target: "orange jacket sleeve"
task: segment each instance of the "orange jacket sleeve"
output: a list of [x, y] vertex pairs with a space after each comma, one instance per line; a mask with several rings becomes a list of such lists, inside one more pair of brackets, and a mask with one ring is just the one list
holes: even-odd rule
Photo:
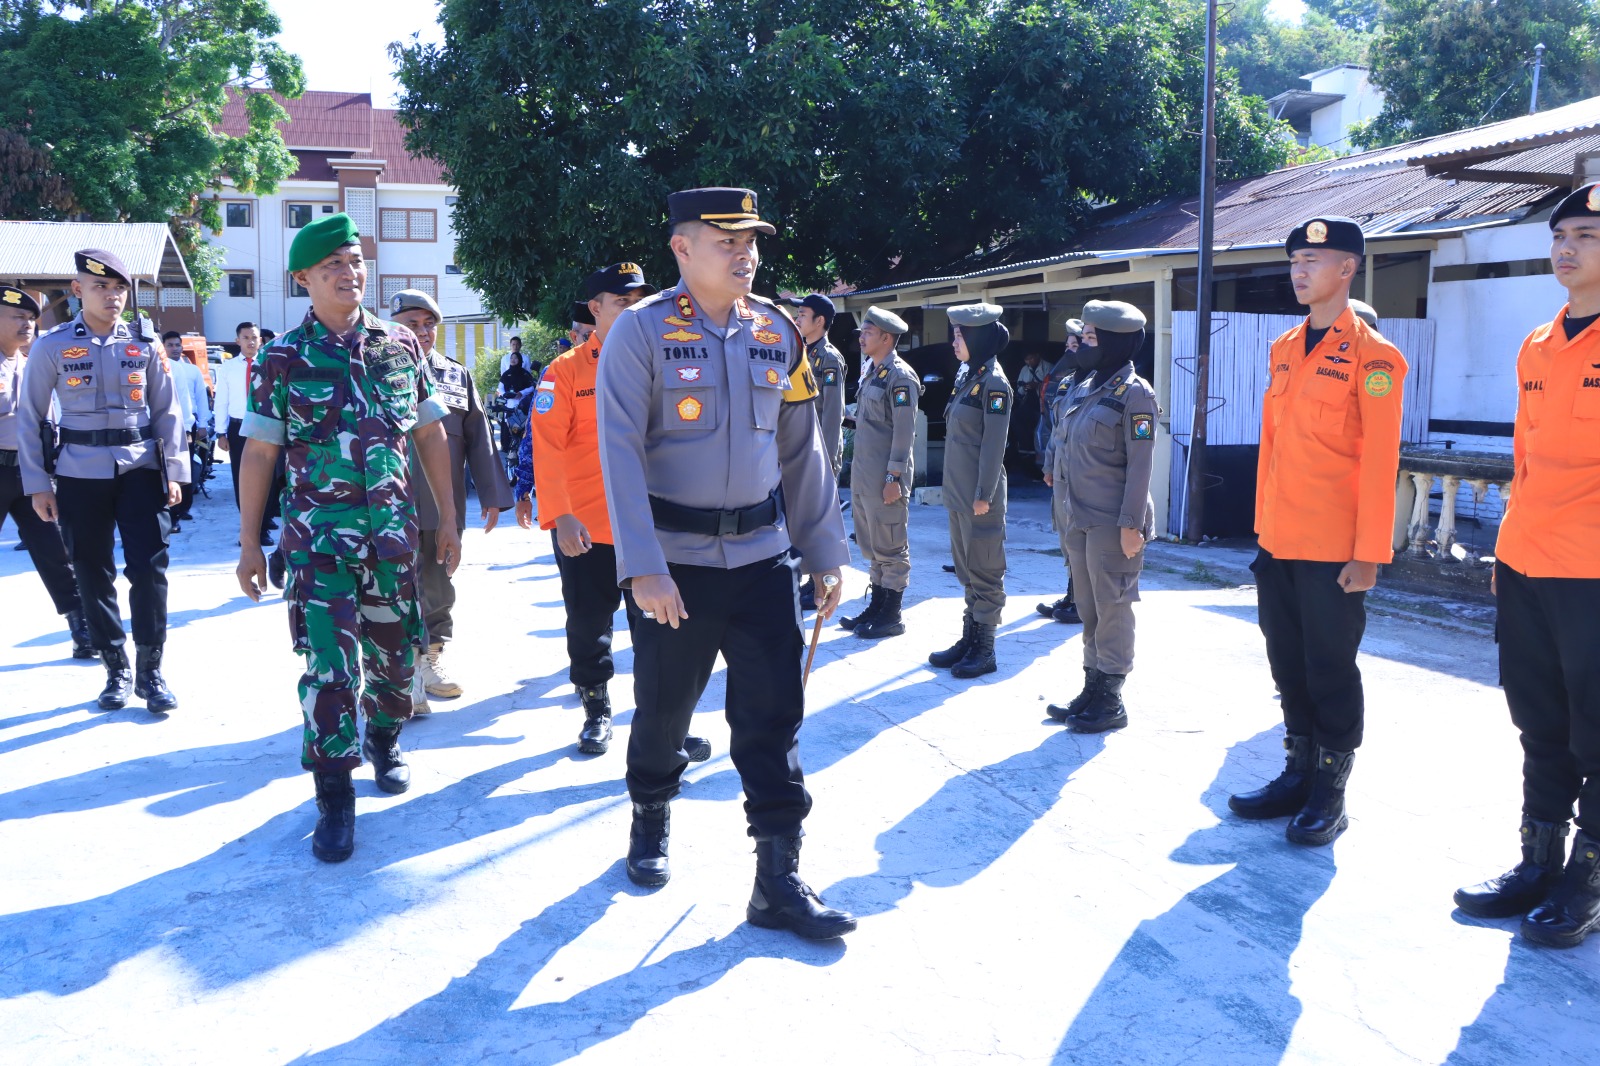
[[1354, 560], [1384, 564], [1392, 562], [1394, 526], [1404, 383], [1409, 368], [1403, 356], [1391, 344], [1364, 344], [1357, 398], [1364, 431], [1359, 469]]
[[[571, 439], [574, 418], [573, 393], [568, 360], [563, 357], [552, 362], [543, 373], [540, 383], [541, 391], [547, 385], [553, 385], [553, 391], [536, 392], [536, 404], [529, 423], [534, 459], [535, 482], [540, 528], [553, 528], [557, 517], [574, 513], [567, 478], [569, 464], [565, 456]], [[551, 396], [554, 401], [547, 411], [539, 411], [537, 404], [539, 395]]]

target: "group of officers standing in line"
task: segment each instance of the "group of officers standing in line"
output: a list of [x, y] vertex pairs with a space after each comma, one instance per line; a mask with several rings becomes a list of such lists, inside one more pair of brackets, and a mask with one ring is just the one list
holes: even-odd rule
[[[632, 262], [600, 269], [585, 284], [594, 331], [539, 378], [528, 447], [531, 479], [514, 494], [518, 521], [551, 530], [568, 617], [570, 675], [586, 711], [579, 747], [599, 753], [609, 745], [612, 614], [621, 602], [633, 636], [635, 707], [625, 773], [633, 810], [626, 870], [641, 885], [667, 883], [670, 809], [686, 765], [710, 752], [687, 728], [720, 653], [727, 665], [726, 715], [758, 861], [748, 920], [815, 939], [844, 935], [856, 920], [824, 904], [797, 872], [803, 820], [811, 807], [796, 749], [803, 712], [801, 573], [809, 574], [819, 616], [833, 614], [849, 554], [837, 490], [845, 367], [826, 337], [833, 304], [817, 294], [789, 309], [754, 295], [759, 233], [774, 234], [747, 188], [675, 192], [667, 201], [679, 284], [656, 292]], [[439, 308], [422, 293], [396, 295], [389, 324], [362, 308], [366, 268], [354, 222], [338, 214], [303, 228], [288, 266], [313, 302], [304, 322], [251, 362], [240, 466], [240, 586], [257, 599], [270, 581], [258, 534], [282, 457], [283, 553], [292, 641], [302, 656], [303, 765], [313, 773], [319, 810], [312, 853], [339, 862], [354, 849], [354, 770], [366, 755], [383, 792], [410, 787], [399, 730], [416, 711], [417, 650], [448, 630], [469, 468], [478, 484], [486, 530], [511, 506], [469, 374], [432, 349]], [[1361, 227], [1349, 218], [1314, 217], [1287, 237], [1290, 281], [1309, 317], [1274, 342], [1263, 419], [1256, 511], [1259, 618], [1285, 724], [1283, 773], [1228, 803], [1243, 818], [1286, 819], [1289, 842], [1325, 846], [1346, 829], [1345, 789], [1364, 730], [1364, 694], [1356, 659], [1378, 566], [1389, 561], [1406, 359], [1348, 299], [1365, 250]], [[1523, 914], [1522, 934], [1540, 945], [1575, 946], [1600, 923], [1600, 682], [1593, 638], [1600, 623], [1600, 569], [1581, 534], [1600, 533], [1600, 375], [1600, 194], [1594, 184], [1567, 197], [1551, 214], [1553, 271], [1571, 300], [1520, 352], [1514, 479], [1496, 562], [1503, 684], [1524, 748], [1523, 860], [1502, 876], [1456, 892], [1462, 911], [1491, 918]], [[15, 354], [39, 308], [22, 290], [0, 289], [0, 483], [61, 613], [81, 612], [110, 679], [101, 706], [121, 706], [129, 679], [110, 557], [112, 528], [122, 531], [138, 653], [136, 689], [154, 711], [176, 706], [160, 675], [169, 512], [188, 476], [170, 367], [160, 351], [122, 320], [129, 278], [115, 255], [91, 249], [78, 253], [80, 314], [37, 340], [24, 370]], [[1146, 320], [1128, 303], [1087, 304], [1069, 370], [1048, 396], [1050, 435], [1041, 457], [1084, 626], [1083, 691], [1050, 715], [1085, 733], [1122, 727], [1144, 545], [1153, 534], [1149, 487], [1159, 414], [1152, 388], [1133, 371]], [[961, 637], [928, 660], [962, 678], [992, 673], [1004, 591], [1005, 441], [1014, 392], [996, 360], [1008, 342], [999, 307], [979, 303], [949, 309], [960, 370], [950, 399], [944, 488], [955, 572], [966, 594]], [[869, 640], [903, 633], [912, 437], [920, 382], [893, 351], [907, 324], [876, 306], [865, 313], [852, 475], [855, 533], [871, 575], [865, 610], [842, 623]], [[60, 517], [73, 581], [48, 539]]]

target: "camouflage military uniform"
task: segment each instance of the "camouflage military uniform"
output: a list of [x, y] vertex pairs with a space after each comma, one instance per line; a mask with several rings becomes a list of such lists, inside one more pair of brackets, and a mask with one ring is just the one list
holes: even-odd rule
[[416, 589], [415, 558], [419, 535], [408, 471], [408, 435], [419, 426], [445, 417], [422, 365], [425, 357], [411, 331], [363, 312], [362, 324], [347, 338], [335, 337], [310, 314], [252, 365], [249, 406], [244, 434], [288, 449], [281, 546], [291, 569], [287, 595], [294, 648], [307, 660], [298, 688], [305, 720], [302, 765], [323, 773], [356, 768], [361, 762], [356, 706], [379, 728], [392, 728], [411, 716], [411, 685], [422, 629]]

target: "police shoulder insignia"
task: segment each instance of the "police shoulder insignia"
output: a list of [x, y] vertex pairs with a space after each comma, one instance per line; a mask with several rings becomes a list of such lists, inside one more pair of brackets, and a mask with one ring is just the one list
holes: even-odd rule
[[889, 368], [886, 366], [879, 370], [876, 376], [879, 380], [886, 378], [889, 373]]
[[1125, 382], [1115, 388], [1113, 395], [1120, 397], [1125, 394], [1129, 386], [1129, 382]]
[[672, 331], [661, 335], [662, 339], [671, 341], [684, 342], [698, 341], [702, 339], [704, 335], [697, 332], [690, 331], [681, 327], [678, 327]]
[[893, 404], [897, 407], [904, 407], [909, 406], [911, 402], [909, 386], [902, 385], [896, 387], [893, 391]]
[[680, 318], [687, 319], [692, 319], [696, 313], [692, 300], [687, 293], [679, 293], [675, 299], [675, 307]]
[[988, 393], [988, 408], [990, 412], [997, 413], [1002, 413], [1006, 411], [1008, 398], [1007, 394], [1003, 391], [992, 391]]
[[61, 358], [69, 360], [74, 360], [86, 357], [90, 353], [86, 347], [73, 347], [62, 350], [61, 354]]
[[981, 390], [981, 382], [973, 385], [969, 393], [970, 396], [977, 396]]
[[769, 317], [757, 312], [754, 316], [754, 324], [756, 328], [763, 329], [771, 325], [773, 320]]
[[754, 319], [755, 315], [748, 305], [749, 304], [741, 297], [736, 299], [735, 303], [735, 307], [738, 317], [742, 319], [749, 320]]
[[1132, 417], [1132, 435], [1134, 440], [1152, 440], [1154, 436], [1154, 418], [1148, 414], [1137, 414]]
[[674, 315], [669, 315], [664, 318], [664, 322], [669, 325], [685, 327], [692, 325], [691, 320]]
[[1368, 374], [1364, 382], [1365, 391], [1372, 397], [1384, 397], [1390, 392], [1393, 386], [1393, 379], [1389, 373], [1381, 370], [1375, 370]]
[[753, 333], [754, 339], [759, 343], [765, 345], [776, 345], [782, 342], [782, 335], [769, 329], [761, 328], [756, 328]]

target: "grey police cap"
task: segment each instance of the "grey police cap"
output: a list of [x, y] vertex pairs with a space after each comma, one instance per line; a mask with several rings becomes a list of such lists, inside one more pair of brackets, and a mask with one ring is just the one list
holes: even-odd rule
[[981, 302], [973, 304], [952, 306], [947, 309], [947, 317], [953, 325], [968, 327], [977, 327], [989, 325], [1000, 320], [1004, 312], [1000, 306]]
[[898, 336], [909, 332], [909, 325], [901, 318], [892, 312], [876, 306], [871, 306], [864, 314], [864, 324], [871, 324], [884, 331]]
[[1087, 325], [1113, 333], [1132, 333], [1144, 329], [1147, 323], [1146, 317], [1139, 309], [1128, 303], [1117, 301], [1097, 301], [1087, 302], [1082, 313], [1082, 321]]
[[390, 300], [390, 315], [397, 315], [407, 310], [417, 309], [424, 310], [432, 314], [436, 321], [442, 321], [442, 314], [436, 301], [426, 293], [416, 289], [406, 289], [395, 293]]

